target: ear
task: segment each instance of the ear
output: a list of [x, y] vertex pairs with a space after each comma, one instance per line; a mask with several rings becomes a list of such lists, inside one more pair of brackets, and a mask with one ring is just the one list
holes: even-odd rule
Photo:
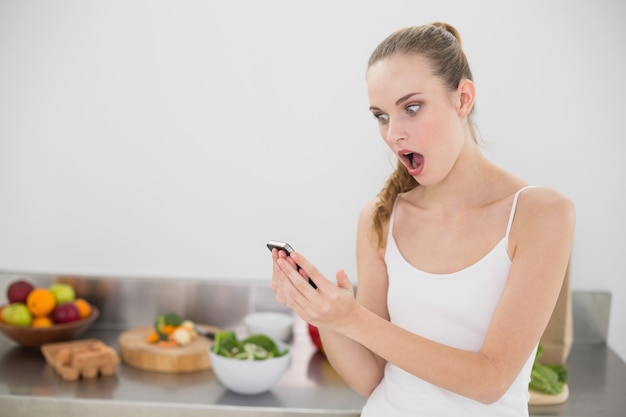
[[458, 108], [459, 116], [463, 117], [467, 117], [470, 113], [473, 107], [476, 93], [474, 84], [471, 80], [467, 79], [462, 79], [459, 84], [457, 91], [458, 97]]

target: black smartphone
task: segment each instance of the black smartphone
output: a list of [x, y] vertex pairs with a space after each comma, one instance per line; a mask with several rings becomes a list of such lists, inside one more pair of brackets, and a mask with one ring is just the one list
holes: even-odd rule
[[[272, 249], [276, 249], [284, 251], [288, 256], [294, 251], [291, 245], [289, 244], [284, 242], [271, 240], [267, 244], [268, 249], [272, 252]], [[317, 289], [317, 285], [313, 282], [311, 278], [308, 278], [309, 283], [313, 288]], [[300, 271], [301, 267], [297, 264], [296, 263], [296, 267], [298, 271]]]

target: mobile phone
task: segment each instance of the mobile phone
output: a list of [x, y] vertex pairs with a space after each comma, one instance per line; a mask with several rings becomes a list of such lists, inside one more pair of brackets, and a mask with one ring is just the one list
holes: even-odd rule
[[[267, 244], [268, 249], [272, 252], [272, 249], [276, 249], [281, 250], [285, 252], [288, 257], [294, 250], [291, 245], [285, 242], [270, 240]], [[310, 277], [308, 279], [309, 283], [313, 288], [317, 289], [317, 287]], [[296, 266], [297, 270], [300, 271], [300, 267], [297, 263]]]

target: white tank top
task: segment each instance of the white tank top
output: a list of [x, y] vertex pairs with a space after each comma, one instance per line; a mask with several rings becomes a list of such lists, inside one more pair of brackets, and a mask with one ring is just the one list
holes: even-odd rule
[[[419, 270], [405, 260], [398, 249], [392, 235], [394, 212], [391, 213], [385, 258], [389, 282], [387, 300], [391, 322], [416, 334], [438, 342], [464, 350], [479, 351], [508, 278], [511, 263], [507, 251], [509, 235], [519, 195], [528, 186], [521, 189], [515, 194], [505, 235], [493, 249], [475, 264], [456, 272], [444, 274], [434, 274]], [[439, 417], [462, 416], [500, 417], [507, 416], [528, 416], [529, 384], [535, 352], [533, 352], [508, 391], [495, 403], [487, 405], [438, 387], [410, 374], [394, 365], [387, 363], [382, 381], [371, 395], [362, 411], [361, 417], [402, 416]]]

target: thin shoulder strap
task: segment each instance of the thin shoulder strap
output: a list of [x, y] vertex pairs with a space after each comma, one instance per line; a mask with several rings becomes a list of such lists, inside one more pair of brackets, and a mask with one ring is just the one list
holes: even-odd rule
[[393, 230], [393, 226], [395, 209], [399, 198], [399, 194], [395, 199], [390, 216], [388, 225], [388, 229], [387, 242], [388, 242], [393, 238], [392, 234]]
[[521, 192], [529, 188], [536, 188], [536, 187], [532, 185], [528, 185], [518, 190], [514, 196], [507, 227], [505, 237], [505, 241], [508, 247], [509, 234], [511, 229], [513, 220], [515, 215], [518, 199]]

